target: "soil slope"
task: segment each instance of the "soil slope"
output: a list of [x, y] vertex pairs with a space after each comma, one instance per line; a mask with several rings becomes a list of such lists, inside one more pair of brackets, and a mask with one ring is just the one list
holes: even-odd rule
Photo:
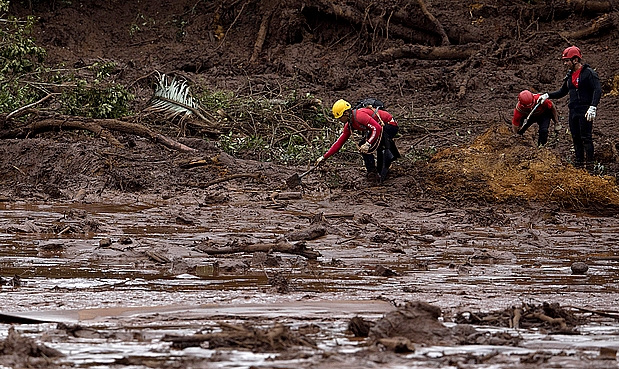
[[[565, 47], [575, 43], [582, 49], [585, 61], [597, 69], [605, 90], [593, 132], [601, 168], [603, 193], [591, 202], [598, 205], [615, 204], [612, 193], [617, 171], [615, 116], [618, 112], [616, 75], [619, 45], [615, 8], [611, 5], [593, 9], [578, 2], [497, 2], [469, 4], [457, 1], [413, 2], [316, 2], [310, 5], [298, 1], [284, 2], [270, 1], [255, 2], [122, 2], [118, 1], [61, 3], [33, 2], [30, 7], [12, 1], [10, 12], [19, 16], [34, 15], [40, 18], [36, 30], [36, 40], [48, 50], [48, 63], [79, 67], [99, 59], [117, 63], [116, 80], [131, 86], [137, 97], [132, 110], [141, 112], [152, 95], [152, 76], [156, 72], [182, 76], [199, 88], [213, 90], [222, 89], [258, 93], [293, 90], [317, 96], [327, 111], [336, 99], [343, 98], [354, 101], [366, 96], [379, 96], [402, 125], [399, 143], [405, 158], [391, 172], [392, 185], [413, 196], [434, 195], [456, 200], [468, 199], [488, 201], [519, 199], [556, 202], [563, 206], [590, 203], [569, 190], [562, 199], [549, 187], [562, 185], [560, 177], [568, 181], [573, 174], [567, 166], [572, 159], [571, 138], [566, 130], [567, 100], [559, 100], [560, 125], [552, 128], [547, 153], [538, 155], [533, 148], [534, 128], [519, 142], [497, 126], [508, 127], [519, 90], [543, 91], [558, 89], [565, 72], [558, 56]], [[118, 135], [128, 152], [102, 155], [106, 144], [73, 134], [51, 140], [5, 143], [3, 158], [18, 158], [18, 172], [7, 159], [1, 165], [6, 196], [19, 196], [23, 186], [61, 198], [58, 187], [76, 192], [87, 182], [99, 182], [99, 187], [114, 187], [124, 191], [179, 189], [197, 179], [176, 168], [178, 161], [192, 159], [186, 155], [136, 151], [134, 139]], [[485, 184], [493, 162], [507, 155], [513, 158], [507, 167], [519, 172], [533, 156], [546, 158], [554, 173], [536, 188], [521, 194], [517, 184], [507, 183], [514, 193]], [[477, 162], [479, 173], [448, 171], [473, 158], [465, 151], [477, 136], [492, 131], [494, 144], [514, 148], [509, 152], [491, 150], [485, 161]], [[345, 187], [364, 187], [360, 163], [342, 163], [336, 156], [322, 172], [338, 170], [338, 183]], [[427, 166], [413, 160], [421, 154], [432, 154], [444, 148], [451, 148]], [[276, 168], [271, 179], [279, 185], [290, 169]], [[269, 164], [247, 162], [253, 172]], [[155, 171], [147, 164], [152, 157], [160, 157]], [[214, 146], [197, 156], [217, 156]], [[205, 175], [211, 179], [223, 175], [221, 169]], [[223, 171], [239, 173], [238, 162]], [[193, 140], [194, 148], [204, 149], [207, 145]], [[601, 180], [585, 180], [586, 186]], [[601, 31], [591, 31], [596, 23]]]

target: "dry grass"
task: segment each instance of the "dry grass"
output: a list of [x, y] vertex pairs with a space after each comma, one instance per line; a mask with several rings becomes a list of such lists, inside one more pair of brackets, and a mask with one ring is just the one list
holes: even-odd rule
[[584, 169], [577, 169], [562, 160], [549, 149], [533, 147], [527, 140], [513, 135], [507, 126], [496, 126], [489, 129], [475, 140], [470, 146], [443, 150], [435, 155], [429, 164], [430, 170], [436, 174], [433, 186], [452, 189], [448, 193], [462, 196], [481, 197], [491, 201], [519, 200], [541, 202], [554, 202], [565, 208], [573, 208], [610, 205], [619, 207], [619, 189], [613, 177], [603, 177], [591, 175]]

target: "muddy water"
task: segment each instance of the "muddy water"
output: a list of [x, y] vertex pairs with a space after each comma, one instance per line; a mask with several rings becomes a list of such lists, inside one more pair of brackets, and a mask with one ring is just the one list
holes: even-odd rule
[[[598, 311], [615, 311], [619, 281], [619, 262], [615, 255], [619, 233], [619, 219], [540, 211], [509, 213], [485, 209], [454, 209], [422, 210], [403, 206], [377, 207], [370, 204], [351, 205], [318, 196], [273, 209], [267, 200], [239, 191], [234, 205], [205, 206], [192, 199], [136, 199], [130, 203], [71, 204], [0, 203], [0, 275], [5, 282], [0, 293], [0, 313], [42, 321], [38, 324], [17, 324], [20, 333], [38, 339], [68, 355], [55, 364], [79, 367], [106, 367], [130, 364], [137, 368], [160, 367], [183, 361], [197, 367], [220, 368], [277, 367], [444, 367], [491, 368], [526, 367], [527, 363], [545, 363], [551, 367], [582, 368], [583, 359], [595, 367], [617, 367], [616, 359], [603, 356], [599, 348], [619, 349], [619, 324], [613, 319], [590, 314], [589, 323], [578, 327], [579, 335], [550, 334], [546, 331], [483, 327], [477, 330], [505, 330], [524, 338], [519, 347], [493, 346], [420, 347], [412, 354], [397, 354], [368, 350], [367, 340], [356, 339], [345, 331], [350, 318], [359, 315], [374, 322], [395, 306], [417, 299], [442, 307], [444, 324], [450, 325], [453, 315], [465, 311], [493, 311], [529, 303], [551, 302]], [[166, 334], [192, 334], [205, 331], [217, 332], [221, 322], [269, 327], [278, 321], [297, 331], [315, 325], [309, 334], [317, 343], [317, 348], [301, 349], [293, 353], [254, 353], [243, 350], [210, 350], [206, 347], [175, 349], [160, 339]], [[322, 212], [327, 219], [328, 235], [307, 242], [307, 246], [322, 253], [316, 262], [291, 254], [277, 254], [272, 264], [263, 264], [252, 254], [210, 256], [201, 251], [201, 246], [225, 246], [236, 243], [270, 243], [292, 231], [309, 226], [309, 216]], [[77, 338], [55, 328], [57, 321], [89, 328]], [[279, 293], [268, 278], [278, 273], [286, 277], [289, 293]], [[569, 266], [580, 260], [590, 267], [585, 275], [573, 275]], [[388, 226], [360, 220], [361, 214], [372, 214], [373, 219], [392, 218]], [[0, 338], [6, 337], [9, 325], [0, 323]], [[114, 242], [108, 246], [100, 246], [101, 239], [108, 237]], [[166, 259], [153, 259], [153, 253]]]

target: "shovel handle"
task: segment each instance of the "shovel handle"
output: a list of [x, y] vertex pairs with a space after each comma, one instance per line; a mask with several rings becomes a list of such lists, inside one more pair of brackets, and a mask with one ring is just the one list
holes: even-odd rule
[[316, 166], [315, 166], [311, 168], [305, 172], [299, 175], [299, 179], [303, 178], [305, 176], [316, 169], [318, 167]]
[[539, 106], [541, 104], [540, 102], [536, 103], [536, 104], [528, 115], [523, 122], [523, 124], [519, 130], [518, 129], [518, 134], [522, 135], [531, 124], [532, 123], [529, 123], [530, 118], [535, 111]]

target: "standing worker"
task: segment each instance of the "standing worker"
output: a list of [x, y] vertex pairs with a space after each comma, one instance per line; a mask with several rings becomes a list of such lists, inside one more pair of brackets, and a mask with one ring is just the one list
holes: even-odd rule
[[[518, 94], [518, 102], [514, 111], [512, 121], [512, 132], [522, 135], [532, 123], [538, 123], [538, 147], [543, 146], [547, 144], [550, 121], [554, 121], [555, 125], [558, 124], [558, 114], [555, 106], [550, 100], [546, 100], [542, 103], [536, 104], [541, 94], [534, 94], [528, 90], [524, 90]], [[523, 122], [528, 119], [528, 122]]]
[[568, 67], [568, 71], [559, 90], [541, 95], [538, 101], [543, 103], [547, 98], [554, 99], [564, 97], [569, 93], [569, 125], [575, 152], [575, 166], [580, 167], [587, 163], [587, 168], [593, 164], [594, 152], [592, 137], [593, 123], [597, 113], [597, 106], [600, 100], [602, 92], [598, 75], [588, 64], [583, 64], [581, 51], [577, 46], [571, 46], [564, 50], [562, 56], [564, 64]]
[[[371, 181], [384, 181], [391, 163], [400, 156], [393, 140], [398, 131], [398, 125], [391, 114], [377, 106], [367, 105], [354, 110], [348, 101], [341, 99], [334, 103], [332, 110], [333, 116], [344, 124], [343, 131], [337, 140], [325, 154], [316, 160], [316, 167], [325, 160], [339, 151], [355, 129], [362, 132], [364, 138], [358, 146], [359, 151], [362, 155], [367, 172], [367, 178]], [[373, 153], [377, 152], [376, 161]]]

